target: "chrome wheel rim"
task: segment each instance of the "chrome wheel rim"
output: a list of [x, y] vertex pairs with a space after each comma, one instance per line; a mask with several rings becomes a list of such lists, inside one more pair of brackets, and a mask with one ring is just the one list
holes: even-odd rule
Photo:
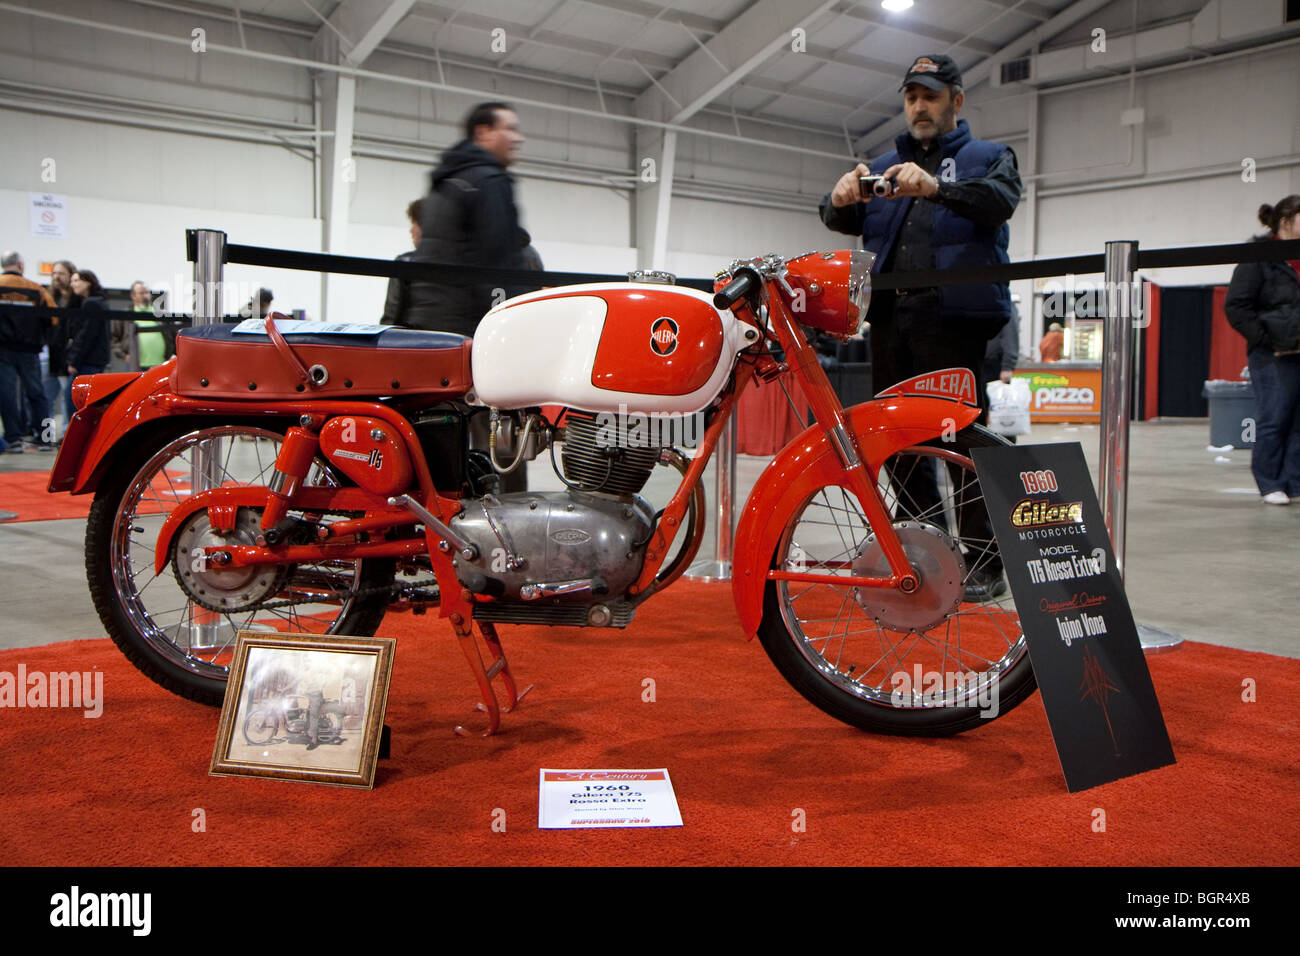
[[[929, 627], [905, 630], [880, 623], [870, 613], [872, 589], [819, 583], [776, 581], [781, 617], [801, 656], [833, 686], [868, 703], [905, 709], [987, 706], [1004, 676], [1026, 656], [1027, 648], [1009, 592], [981, 603], [958, 600], [956, 608]], [[961, 556], [943, 561], [944, 569], [960, 568], [964, 576], [957, 594], [998, 560], [995, 542], [969, 530], [972, 520], [966, 515], [967, 534], [962, 535], [962, 509], [985, 507], [970, 459], [947, 448], [915, 447], [892, 457], [881, 470], [877, 484], [895, 528], [909, 530], [903, 544], [916, 564], [913, 547], [955, 547]], [[863, 555], [878, 547], [875, 534], [856, 498], [845, 487], [820, 488], [805, 501], [784, 531], [777, 551], [781, 568], [849, 577], [863, 568]], [[934, 479], [934, 500], [919, 499], [910, 489], [927, 468]]]
[[[198, 676], [226, 680], [238, 633], [242, 630], [305, 633], [333, 633], [349, 612], [359, 580], [360, 561], [333, 561], [296, 567], [272, 603], [290, 602], [284, 606], [233, 613], [208, 611], [198, 605], [176, 581], [170, 558], [161, 573], [154, 573], [154, 551], [159, 531], [168, 514], [192, 495], [194, 483], [206, 481], [208, 486], [267, 485], [283, 435], [252, 426], [222, 426], [197, 430], [173, 440], [148, 460], [130, 480], [119, 504], [111, 535], [110, 556], [113, 585], [119, 602], [131, 625], [156, 652], [172, 664]], [[334, 485], [339, 483], [324, 461], [318, 458], [303, 484]]]

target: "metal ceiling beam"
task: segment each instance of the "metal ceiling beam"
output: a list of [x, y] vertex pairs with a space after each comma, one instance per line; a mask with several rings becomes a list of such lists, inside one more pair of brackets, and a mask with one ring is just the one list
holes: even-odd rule
[[1023, 0], [982, 0], [982, 2], [998, 7], [1005, 10], [1010, 10], [1041, 22], [1047, 21], [1054, 15], [1053, 11], [1037, 4]]
[[349, 2], [338, 4], [324, 25], [317, 31], [318, 38], [324, 31], [329, 30], [346, 39], [346, 49], [342, 51], [341, 62], [353, 66], [360, 66], [407, 14], [414, 5], [415, 0], [349, 0]]
[[715, 19], [702, 15], [683, 10], [671, 10], [671, 16], [665, 15], [663, 6], [643, 0], [576, 0], [583, 5], [605, 10], [629, 14], [645, 20], [658, 20], [669, 23], [678, 22], [696, 32], [703, 32], [711, 36], [717, 34], [726, 26], [728, 21]]
[[938, 43], [970, 50], [986, 55], [993, 55], [1000, 49], [996, 44], [966, 35], [912, 19], [891, 18], [853, 0], [842, 0], [833, 12]]
[[658, 79], [660, 89], [650, 88], [636, 101], [636, 114], [641, 117], [667, 120], [673, 124], [684, 122], [766, 61], [780, 49], [790, 47], [794, 28], [805, 27], [839, 0], [758, 0], [720, 32]]
[[[428, 20], [441, 23], [454, 16], [456, 25], [490, 34], [493, 29], [505, 29], [508, 49], [511, 44], [528, 44], [554, 48], [569, 53], [581, 53], [600, 59], [618, 51], [620, 47], [599, 41], [554, 31], [540, 31], [530, 37], [530, 29], [527, 25], [472, 13], [466, 11], [454, 12], [430, 5], [422, 5], [421, 12], [411, 14], [411, 19]], [[678, 64], [675, 59], [647, 50], [630, 48], [635, 58], [644, 64], [664, 70], [670, 70]], [[437, 19], [424, 15], [423, 9], [429, 9], [440, 15]], [[489, 48], [485, 42], [484, 51]]]
[[[567, 0], [556, 0], [550, 9], [546, 11], [528, 32], [527, 36], [530, 40], [542, 32], [547, 22], [566, 4]], [[517, 44], [501, 58], [500, 63], [503, 67], [510, 64], [521, 50], [525, 48], [525, 44]]]
[[[1030, 30], [963, 72], [964, 87], [967, 92], [990, 77], [995, 69], [1000, 69], [1002, 63], [1020, 56], [1112, 2], [1112, 0], [1077, 0], [1049, 20]], [[894, 119], [877, 124], [856, 138], [853, 144], [854, 151], [859, 155], [869, 155], [884, 144], [889, 142], [907, 126], [900, 105], [898, 112]]]
[[[754, 111], [761, 110], [782, 97], [791, 97], [797, 99], [850, 109], [856, 108], [861, 104], [857, 97], [848, 96], [794, 83], [783, 83], [750, 76], [736, 86], [737, 91], [751, 89], [774, 94], [771, 98], [759, 107], [755, 107]], [[874, 105], [865, 109], [883, 118], [889, 118], [895, 116], [896, 110]]]
[[[329, 62], [232, 46], [208, 41], [207, 53], [229, 55], [313, 71], [345, 73], [358, 79], [418, 89], [438, 90], [477, 98], [499, 96], [501, 91], [460, 85], [361, 68], [345, 68]], [[548, 101], [533, 97], [511, 96], [512, 103], [642, 127], [678, 131], [687, 135], [742, 143], [752, 147], [785, 151], [836, 159], [844, 158], [842, 154], [785, 143], [773, 138], [756, 139], [701, 128], [676, 125], [650, 119]], [[0, 0], [0, 11], [17, 16], [27, 16], [42, 20], [168, 45], [189, 47], [191, 40], [188, 34], [173, 34], [136, 28], [33, 8], [22, 7]], [[838, 138], [838, 132], [824, 134]]]

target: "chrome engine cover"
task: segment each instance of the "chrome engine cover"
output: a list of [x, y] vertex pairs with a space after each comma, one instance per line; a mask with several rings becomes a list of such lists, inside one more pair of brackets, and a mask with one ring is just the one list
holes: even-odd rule
[[654, 519], [654, 510], [644, 499], [634, 495], [614, 495], [569, 490], [552, 492], [520, 492], [469, 500], [449, 525], [478, 550], [472, 562], [457, 554], [455, 564], [459, 579], [473, 590], [494, 595], [500, 602], [539, 605], [589, 605], [619, 599], [640, 574]]

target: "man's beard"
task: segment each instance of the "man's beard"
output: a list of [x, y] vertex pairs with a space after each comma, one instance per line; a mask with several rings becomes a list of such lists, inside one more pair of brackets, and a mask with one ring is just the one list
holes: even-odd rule
[[913, 138], [920, 140], [940, 137], [956, 128], [955, 116], [956, 112], [954, 107], [950, 101], [949, 107], [936, 116], [932, 113], [928, 115], [932, 122], [933, 132], [923, 135], [917, 131], [916, 126], [909, 122], [909, 132]]

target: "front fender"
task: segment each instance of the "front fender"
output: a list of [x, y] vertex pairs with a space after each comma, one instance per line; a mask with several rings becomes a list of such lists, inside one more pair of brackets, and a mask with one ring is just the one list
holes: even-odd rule
[[[743, 631], [751, 639], [756, 633], [762, 616], [763, 595], [771, 558], [786, 525], [796, 509], [820, 487], [847, 485], [846, 472], [821, 425], [812, 425], [777, 454], [758, 479], [738, 523], [734, 539], [732, 574], [733, 595]], [[898, 451], [974, 424], [982, 410], [939, 398], [895, 397], [880, 399], [845, 409], [846, 420], [874, 482], [884, 461]]]

